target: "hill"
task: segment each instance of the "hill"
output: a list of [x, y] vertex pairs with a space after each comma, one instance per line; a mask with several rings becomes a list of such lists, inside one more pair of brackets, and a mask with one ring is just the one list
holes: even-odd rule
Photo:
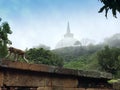
[[68, 68], [77, 69], [92, 70], [101, 70], [99, 63], [98, 65], [97, 53], [103, 49], [106, 45], [112, 48], [112, 47], [116, 47], [120, 48], [120, 33], [116, 34], [110, 37], [105, 39], [103, 43], [95, 45], [82, 46], [72, 47], [67, 47], [53, 50], [51, 51], [63, 58], [64, 62], [64, 67]]

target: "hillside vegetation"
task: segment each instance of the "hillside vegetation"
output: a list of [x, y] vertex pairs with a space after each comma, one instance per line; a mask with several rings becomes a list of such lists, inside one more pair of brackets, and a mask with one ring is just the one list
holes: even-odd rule
[[120, 34], [116, 34], [111, 37], [105, 39], [103, 43], [95, 45], [82, 46], [76, 47], [67, 47], [53, 50], [53, 52], [63, 58], [64, 62], [64, 65], [62, 65], [66, 68], [76, 69], [85, 70], [96, 70], [108, 72], [113, 74], [117, 77], [119, 77], [120, 69], [120, 52], [119, 54], [120, 50]]
[[64, 61], [64, 67], [69, 68], [76, 69], [91, 70], [98, 70], [100, 68], [98, 64], [97, 56], [97, 52], [104, 48], [104, 46], [102, 45], [88, 45], [90, 46], [86, 46], [72, 47], [67, 47], [59, 49], [53, 50], [53, 52], [62, 57]]

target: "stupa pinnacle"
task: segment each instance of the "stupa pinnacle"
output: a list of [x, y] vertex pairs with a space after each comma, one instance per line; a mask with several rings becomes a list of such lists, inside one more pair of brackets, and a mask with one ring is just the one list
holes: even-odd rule
[[66, 37], [73, 37], [73, 35], [70, 31], [70, 28], [69, 23], [68, 21], [67, 30], [67, 31], [65, 35], [63, 36]]
[[62, 39], [57, 43], [56, 48], [60, 48], [74, 46], [72, 47], [76, 46], [80, 46], [81, 45], [80, 41], [76, 40], [73, 36], [75, 36], [71, 33], [70, 28], [69, 21], [67, 25], [67, 30], [63, 38], [64, 39]]

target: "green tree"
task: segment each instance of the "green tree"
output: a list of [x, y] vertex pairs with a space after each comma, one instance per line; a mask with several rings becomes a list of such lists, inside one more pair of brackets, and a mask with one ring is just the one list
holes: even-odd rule
[[83, 46], [69, 47], [62, 48], [53, 50], [53, 52], [57, 54], [63, 58], [65, 62], [69, 62], [76, 58], [79, 58], [81, 56], [90, 55], [100, 50], [104, 47], [102, 44], [98, 44], [100, 45], [93, 45]]
[[37, 64], [44, 64], [58, 66], [63, 66], [63, 59], [58, 56], [49, 50], [46, 50], [42, 48], [32, 48], [27, 51], [26, 52], [26, 56], [29, 61]]
[[81, 56], [73, 59], [72, 61], [68, 62], [67, 61], [64, 65], [64, 67], [69, 68], [83, 70], [94, 70], [98, 71], [100, 69], [100, 65], [98, 64], [97, 55], [98, 54], [94, 53], [93, 54]]
[[98, 61], [102, 69], [103, 70], [110, 73], [115, 74], [117, 74], [118, 70], [119, 72], [120, 66], [120, 57], [119, 59], [120, 55], [120, 48], [111, 48], [111, 50], [108, 46], [104, 46], [106, 47], [102, 50], [98, 52]]
[[115, 18], [116, 18], [116, 15], [117, 11], [120, 12], [120, 0], [100, 0], [104, 5], [99, 11], [99, 13], [103, 12], [105, 9], [105, 16], [107, 17], [108, 10], [112, 10], [112, 13]]
[[[6, 22], [2, 22], [2, 24], [0, 26], [0, 58], [2, 58], [6, 56], [7, 52], [7, 44], [11, 44], [11, 42], [8, 38], [8, 34], [12, 34], [12, 31], [11, 31], [8, 23]], [[0, 20], [1, 22], [1, 18]]]

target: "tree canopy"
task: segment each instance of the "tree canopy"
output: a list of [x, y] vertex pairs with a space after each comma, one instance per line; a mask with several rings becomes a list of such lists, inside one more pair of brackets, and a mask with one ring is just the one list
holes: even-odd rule
[[103, 12], [105, 9], [105, 15], [107, 18], [107, 14], [109, 10], [112, 10], [112, 13], [115, 18], [117, 18], [116, 13], [117, 15], [117, 10], [120, 14], [120, 0], [99, 0], [104, 4], [103, 7], [100, 8], [99, 13]]
[[107, 46], [105, 46], [105, 48], [99, 52], [98, 53], [98, 61], [102, 69], [103, 70], [110, 73], [114, 74], [118, 73], [116, 72], [119, 71], [120, 67], [120, 48], [110, 48]]
[[60, 57], [49, 50], [46, 50], [42, 48], [32, 48], [26, 51], [26, 53], [27, 59], [31, 62], [38, 64], [44, 64], [58, 66], [63, 66], [63, 59], [61, 58]]
[[[6, 22], [2, 22], [0, 26], [0, 58], [2, 58], [6, 56], [7, 52], [7, 44], [12, 44], [12, 43], [8, 38], [8, 34], [12, 34], [12, 30], [11, 32], [10, 27], [8, 23]], [[0, 22], [2, 20], [0, 17]]]

